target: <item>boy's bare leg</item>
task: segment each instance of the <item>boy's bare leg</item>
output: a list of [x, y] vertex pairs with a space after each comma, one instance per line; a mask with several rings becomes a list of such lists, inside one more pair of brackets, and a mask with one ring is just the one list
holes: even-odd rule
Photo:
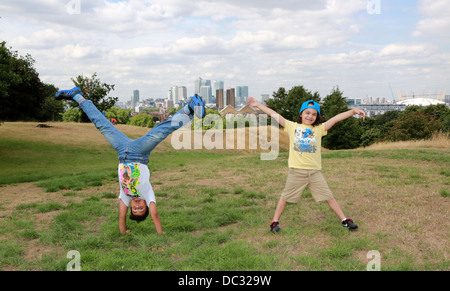
[[279, 221], [280, 218], [287, 204], [287, 202], [281, 199], [280, 199], [277, 205], [274, 216], [273, 221]]
[[334, 199], [327, 200], [327, 202], [332, 210], [334, 211], [337, 216], [338, 216], [341, 221], [346, 218], [337, 201], [333, 198]]

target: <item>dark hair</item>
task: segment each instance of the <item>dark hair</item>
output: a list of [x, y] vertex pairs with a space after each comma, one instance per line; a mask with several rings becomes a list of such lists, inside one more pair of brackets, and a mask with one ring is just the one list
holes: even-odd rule
[[149, 208], [150, 207], [146, 206], [146, 212], [142, 215], [134, 215], [131, 209], [130, 210], [130, 215], [129, 217], [130, 219], [135, 221], [138, 222], [144, 221], [148, 216], [149, 212]]
[[[323, 122], [322, 119], [321, 115], [319, 114], [318, 113], [315, 121], [312, 125], [312, 126], [316, 126], [321, 124]], [[298, 116], [297, 121], [297, 123], [301, 124], [302, 122], [301, 112]]]

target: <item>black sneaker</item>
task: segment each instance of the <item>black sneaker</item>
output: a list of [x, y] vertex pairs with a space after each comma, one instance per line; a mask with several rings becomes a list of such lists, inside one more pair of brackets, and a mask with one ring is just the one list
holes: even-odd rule
[[346, 227], [350, 230], [354, 230], [358, 228], [358, 225], [354, 223], [352, 219], [348, 218], [347, 218], [342, 221], [342, 226]]
[[73, 102], [73, 97], [77, 94], [81, 94], [81, 90], [79, 87], [75, 87], [69, 90], [63, 90], [56, 93], [55, 98], [57, 100], [72, 100]]
[[273, 233], [276, 233], [280, 231], [281, 229], [279, 225], [279, 222], [277, 221], [273, 221], [270, 225], [270, 229], [271, 227], [270, 231]]

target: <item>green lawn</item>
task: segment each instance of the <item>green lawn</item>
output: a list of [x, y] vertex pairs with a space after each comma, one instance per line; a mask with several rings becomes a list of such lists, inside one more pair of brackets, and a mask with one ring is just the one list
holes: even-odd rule
[[337, 200], [347, 215], [353, 218], [360, 227], [358, 231], [351, 232], [341, 226], [337, 218], [325, 202], [316, 204], [307, 190], [298, 204], [289, 204], [280, 222], [282, 231], [274, 236], [269, 230], [269, 224], [287, 176], [287, 152], [282, 152], [274, 161], [262, 161], [259, 154], [233, 154], [217, 151], [155, 151], [151, 156], [149, 166], [164, 234], [158, 236], [150, 218], [141, 223], [127, 220], [131, 234], [121, 235], [118, 229], [118, 208], [117, 157], [115, 152], [107, 146], [89, 147], [84, 148], [78, 144], [61, 146], [54, 142], [28, 141], [3, 135], [0, 140], [0, 270], [65, 270], [70, 260], [66, 254], [73, 249], [79, 252], [81, 270], [304, 270], [366, 270], [369, 250], [377, 250], [381, 255], [381, 270], [449, 270], [449, 205], [450, 179], [449, 175], [450, 157], [448, 150], [438, 149], [415, 149], [327, 151], [323, 154], [324, 175]]

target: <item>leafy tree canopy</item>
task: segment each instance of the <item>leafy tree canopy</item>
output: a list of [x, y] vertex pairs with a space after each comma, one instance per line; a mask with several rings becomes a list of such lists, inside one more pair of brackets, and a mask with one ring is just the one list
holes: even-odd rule
[[292, 121], [296, 121], [297, 120], [302, 103], [311, 100], [318, 102], [320, 101], [320, 97], [318, 92], [313, 93], [307, 90], [302, 86], [296, 86], [287, 92], [285, 88], [281, 87], [278, 91], [273, 93], [273, 98], [266, 101], [267, 106], [275, 111], [285, 118]]
[[[80, 87], [84, 98], [93, 102], [94, 105], [101, 111], [106, 111], [113, 106], [118, 101], [119, 97], [108, 97], [109, 92], [114, 90], [114, 85], [101, 82], [96, 73], [95, 73], [90, 77], [80, 75], [75, 78], [76, 79], [72, 78], [72, 82], [73, 82], [75, 86]], [[82, 122], [89, 122], [89, 118], [82, 112]], [[71, 101], [71, 107], [79, 106]]]
[[34, 67], [34, 59], [28, 54], [25, 56], [20, 56], [18, 52], [6, 47], [6, 42], [0, 42], [0, 120], [7, 120], [11, 121], [24, 120], [40, 120], [45, 119], [49, 109], [56, 111], [48, 104], [46, 104], [46, 99], [50, 94], [54, 94], [54, 86], [42, 83], [38, 74]]

